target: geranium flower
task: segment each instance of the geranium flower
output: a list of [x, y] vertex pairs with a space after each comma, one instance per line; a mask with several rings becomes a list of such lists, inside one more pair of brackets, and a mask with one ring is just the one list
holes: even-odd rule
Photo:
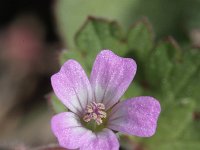
[[51, 77], [51, 81], [55, 94], [70, 111], [61, 113], [54, 116], [51, 121], [52, 130], [59, 142], [60, 146], [71, 149], [90, 150], [115, 150], [119, 149], [119, 144], [118, 139], [114, 132], [118, 131], [126, 134], [144, 137], [151, 137], [155, 132], [157, 124], [157, 120], [161, 110], [159, 102], [154, 97], [144, 96], [132, 98], [119, 102], [120, 98], [124, 93], [130, 84], [135, 75], [137, 66], [134, 60], [129, 58], [123, 58], [116, 55], [111, 51], [107, 50], [103, 50], [98, 54], [93, 66], [90, 78], [89, 80], [86, 74], [78, 62], [74, 60], [69, 60], [61, 67], [60, 71]]

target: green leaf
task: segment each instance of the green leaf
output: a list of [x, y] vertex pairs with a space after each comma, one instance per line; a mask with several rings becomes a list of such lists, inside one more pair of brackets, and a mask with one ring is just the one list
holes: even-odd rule
[[78, 32], [75, 37], [75, 42], [76, 46], [80, 51], [86, 55], [88, 54], [86, 53], [92, 52], [90, 53], [95, 52], [96, 52], [101, 49], [101, 41], [100, 43], [99, 39], [94, 23], [93, 25], [93, 20], [92, 18], [88, 18], [88, 19], [82, 27]]
[[184, 141], [178, 140], [180, 141], [175, 141], [167, 142], [162, 144], [158, 144], [152, 145], [151, 147], [147, 147], [150, 149], [148, 150], [171, 150], [169, 149], [176, 150], [199, 150], [200, 148], [200, 146], [199, 141]]
[[148, 19], [144, 19], [142, 20], [137, 22], [129, 29], [127, 37], [128, 43], [128, 48], [134, 52], [136, 58], [141, 61], [145, 61], [145, 58], [146, 60], [149, 53], [149, 51], [153, 48], [154, 42], [154, 38], [152, 30], [150, 25], [147, 20]]
[[185, 87], [180, 90], [179, 97], [192, 97], [196, 102], [196, 109], [199, 110], [200, 110], [200, 93], [199, 95], [200, 87], [199, 85], [200, 81], [200, 66], [199, 68], [188, 81], [188, 82], [185, 86]]
[[[190, 80], [193, 75], [194, 77], [194, 74], [198, 75], [196, 73], [199, 67], [198, 67], [200, 63], [200, 53], [198, 52], [193, 53], [190, 49], [190, 51], [183, 52], [183, 54], [179, 61], [175, 61], [173, 69], [170, 75], [170, 79], [167, 81], [171, 83], [171, 89], [174, 93], [174, 94], [178, 95], [183, 93], [182, 89], [190, 83]], [[200, 79], [200, 78], [198, 79], [199, 81]]]
[[152, 90], [153, 89], [157, 91], [157, 93], [161, 92], [163, 93], [163, 97], [170, 94], [171, 89], [170, 88], [170, 82], [168, 82], [169, 77], [170, 79], [171, 72], [174, 66], [173, 61], [176, 57], [179, 50], [178, 49], [170, 40], [166, 40], [168, 41], [161, 41], [156, 47], [150, 54], [148, 57], [148, 58], [145, 63], [145, 68], [143, 68], [145, 73], [145, 79], [149, 88]]
[[177, 97], [192, 97], [196, 102], [196, 109], [199, 110], [200, 110], [200, 100], [199, 102], [200, 96], [199, 92], [200, 90], [200, 85], [199, 87], [200, 79], [200, 51], [198, 50], [191, 50], [184, 53], [186, 53], [185, 55], [187, 59], [188, 62], [189, 60], [189, 63], [188, 68], [183, 72], [187, 72], [189, 78], [185, 79], [185, 83], [182, 86], [179, 91], [179, 93], [177, 93]]
[[51, 106], [55, 113], [65, 112], [68, 111], [68, 110], [64, 104], [57, 98], [55, 94], [51, 93], [48, 98], [49, 100], [49, 102]]
[[76, 35], [75, 40], [76, 45], [78, 50], [80, 50], [85, 59], [84, 60], [90, 70], [97, 53], [104, 49], [110, 49], [112, 50], [119, 55], [123, 55], [125, 54], [127, 49], [126, 44], [126, 43], [123, 38], [123, 33], [119, 25], [115, 22], [110, 22], [106, 20], [93, 18], [94, 17], [89, 17], [85, 24], [83, 26]]
[[[193, 120], [190, 122], [182, 133], [181, 135], [180, 133], [179, 139], [186, 141], [200, 141], [200, 136], [199, 132], [196, 131], [200, 131], [200, 121], [199, 119], [195, 119], [193, 116]], [[194, 117], [194, 112], [193, 115]]]
[[195, 106], [195, 104], [193, 100], [189, 98], [187, 98], [174, 102], [166, 104], [165, 102], [163, 106], [161, 102], [162, 110], [158, 123], [158, 128], [155, 136], [154, 136], [150, 139], [150, 143], [152, 141], [170, 141], [179, 137], [179, 136], [185, 129], [189, 123], [193, 121], [193, 113]]
[[139, 96], [141, 96], [143, 92], [143, 90], [141, 86], [141, 85], [136, 82], [132, 82], [134, 83], [130, 84], [129, 88], [128, 88], [123, 97], [123, 100], [134, 97]]
[[[120, 0], [111, 1], [107, 0], [101, 0], [97, 1], [91, 0], [60, 0], [58, 1], [57, 1], [55, 6], [56, 8], [56, 18], [58, 22], [58, 26], [60, 30], [60, 33], [64, 40], [66, 44], [70, 49], [75, 47], [74, 40], [74, 36], [77, 31], [83, 23], [87, 17], [92, 15], [110, 19], [115, 19], [121, 22], [125, 25], [128, 25], [128, 21], [129, 23], [130, 21], [131, 16], [127, 15], [127, 11], [130, 6], [134, 6], [136, 0], [123, 0], [123, 2]], [[129, 14], [132, 14], [132, 10], [129, 10]]]
[[[192, 126], [190, 125], [194, 125], [193, 113], [194, 111], [195, 105], [194, 100], [190, 99], [192, 98], [188, 98], [186, 99], [182, 99], [170, 104], [166, 104], [163, 106], [161, 102], [162, 110], [161, 115], [158, 122], [158, 127], [155, 135], [152, 137], [148, 139], [144, 139], [142, 140], [148, 148], [148, 149], [153, 150], [164, 150], [168, 148], [170, 148], [168, 146], [169, 144], [171, 149], [176, 150], [181, 150], [181, 148], [194, 148], [194, 150], [198, 150], [199, 146], [200, 148], [200, 143], [196, 142], [200, 139], [199, 134], [197, 128], [195, 128], [194, 133], [193, 131], [191, 136]], [[186, 134], [190, 133], [187, 140], [186, 136]]]

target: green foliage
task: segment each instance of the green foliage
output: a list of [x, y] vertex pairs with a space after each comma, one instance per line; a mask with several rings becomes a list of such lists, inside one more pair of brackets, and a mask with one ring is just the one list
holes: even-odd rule
[[103, 49], [114, 49], [117, 54], [122, 55], [126, 53], [127, 47], [125, 42], [123, 38], [123, 32], [120, 27], [116, 22], [111, 22], [101, 19], [97, 19], [90, 17], [88, 19], [76, 35], [75, 39], [75, 43], [77, 48], [84, 57], [86, 65], [90, 70], [93, 63], [94, 59], [99, 51]]
[[[153, 150], [156, 149], [162, 150], [163, 149], [159, 149], [159, 146], [163, 147], [162, 146], [168, 143], [168, 144], [172, 143], [170, 142], [179, 141], [179, 145], [182, 140], [183, 144], [185, 140], [181, 138], [183, 137], [179, 136], [186, 132], [186, 130], [191, 129], [189, 126], [192, 122], [193, 124], [193, 115], [194, 107], [195, 105], [193, 100], [188, 98], [188, 99], [185, 98], [178, 102], [174, 101], [169, 102], [169, 104], [162, 105], [162, 102], [161, 105], [163, 106], [162, 111], [158, 124], [158, 126], [156, 134], [152, 137], [148, 139], [141, 140]], [[188, 140], [191, 141], [193, 141], [193, 139]], [[155, 144], [155, 143], [159, 143], [160, 144]], [[172, 148], [175, 149], [175, 147]]]
[[91, 15], [106, 18], [117, 20], [125, 26], [127, 27], [140, 17], [147, 16], [153, 25], [155, 29], [156, 34], [158, 38], [168, 35], [172, 35], [180, 42], [184, 43], [185, 41], [189, 41], [188, 33], [193, 29], [199, 29], [200, 23], [200, 0], [190, 0], [190, 2], [187, 0], [153, 0], [149, 1], [145, 0], [123, 0], [123, 2], [120, 0], [73, 0], [59, 0], [56, 5], [56, 15], [60, 31], [60, 33], [65, 40], [66, 44], [70, 49], [75, 47], [74, 41], [73, 39], [76, 32], [84, 22], [86, 17]]
[[166, 90], [169, 90], [169, 84], [168, 79], [170, 75], [170, 73], [173, 67], [173, 63], [172, 60], [169, 55], [170, 51], [174, 51], [174, 54], [176, 50], [171, 43], [162, 41], [158, 44], [157, 45], [151, 54], [150, 53], [148, 57], [146, 57], [145, 68], [145, 78], [151, 88], [160, 90], [160, 89], [164, 92], [166, 92]]
[[48, 96], [49, 102], [51, 107], [55, 113], [66, 112], [67, 110], [67, 109], [62, 103], [56, 96], [56, 95], [52, 93]]
[[152, 48], [154, 43], [153, 44], [154, 37], [153, 32], [150, 25], [147, 20], [148, 19], [144, 19], [140, 21], [139, 21], [136, 23], [129, 29], [127, 37], [128, 45], [128, 47], [129, 49], [134, 51], [135, 55], [136, 58], [142, 61], [146, 59], [149, 52]]
[[67, 41], [64, 41], [66, 44], [70, 49], [75, 47], [74, 40], [74, 36], [77, 31], [83, 23], [87, 17], [91, 15], [105, 18], [113, 18], [125, 24], [126, 20], [129, 19], [127, 12], [129, 8], [129, 7], [133, 7], [136, 0], [123, 0], [123, 2], [120, 0], [115, 0], [113, 1], [107, 0], [60, 0], [57, 2], [56, 9], [56, 14], [61, 34], [64, 39], [67, 39]]
[[[149, 23], [145, 20], [139, 21], [127, 31], [127, 35], [116, 22], [115, 22], [89, 17], [85, 23], [75, 36], [75, 43], [76, 47], [72, 50], [71, 49], [63, 52], [60, 57], [62, 65], [67, 59], [75, 59], [79, 61], [89, 73], [91, 70], [93, 62], [98, 52], [103, 49], [109, 49], [123, 57], [130, 57], [136, 60], [138, 67], [138, 71], [134, 81], [130, 86], [123, 98], [128, 98], [141, 95], [150, 95], [160, 100], [162, 110], [158, 125], [157, 134], [151, 138], [146, 139], [131, 137], [130, 138], [147, 149], [150, 150], [166, 150], [170, 149], [177, 150], [184, 150], [189, 149], [194, 150], [198, 150], [200, 146], [200, 132], [199, 134], [200, 126], [200, 120], [193, 115], [200, 112], [200, 93], [199, 95], [200, 88], [199, 84], [200, 78], [200, 51], [195, 49], [181, 49], [175, 41], [171, 38], [164, 40], [162, 40], [157, 43], [154, 42], [154, 35]], [[57, 112], [64, 110], [57, 104], [57, 102], [52, 101], [56, 111]]]

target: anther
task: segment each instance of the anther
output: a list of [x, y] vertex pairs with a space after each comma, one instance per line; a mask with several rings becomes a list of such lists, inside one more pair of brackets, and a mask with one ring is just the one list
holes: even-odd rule
[[86, 106], [85, 115], [83, 116], [83, 120], [86, 122], [88, 122], [92, 120], [94, 120], [97, 124], [98, 125], [102, 124], [103, 122], [103, 120], [101, 119], [106, 118], [107, 114], [106, 116], [105, 108], [104, 104], [100, 103], [97, 103], [93, 102], [91, 103], [90, 104]]

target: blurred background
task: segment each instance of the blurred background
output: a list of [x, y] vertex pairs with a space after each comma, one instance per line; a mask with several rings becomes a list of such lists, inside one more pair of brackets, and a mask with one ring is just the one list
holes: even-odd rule
[[[59, 63], [58, 56], [62, 49], [74, 49], [76, 46], [74, 42], [74, 37], [89, 15], [118, 21], [124, 29], [128, 29], [134, 22], [146, 16], [153, 27], [155, 34], [155, 40], [162, 39], [169, 35], [173, 36], [182, 47], [187, 47], [191, 46], [196, 48], [200, 48], [200, 0], [153, 0], [149, 1], [143, 0], [114, 0], [110, 1], [106, 0], [46, 0], [39, 1], [31, 0], [1, 0], [0, 3], [0, 149], [25, 149], [28, 147], [38, 147], [52, 143], [56, 143], [56, 139], [52, 134], [50, 128], [50, 120], [53, 112], [48, 102], [48, 96], [52, 89], [50, 83], [50, 76], [59, 69]], [[199, 119], [199, 112], [195, 115]], [[139, 147], [135, 150], [144, 150]]]

